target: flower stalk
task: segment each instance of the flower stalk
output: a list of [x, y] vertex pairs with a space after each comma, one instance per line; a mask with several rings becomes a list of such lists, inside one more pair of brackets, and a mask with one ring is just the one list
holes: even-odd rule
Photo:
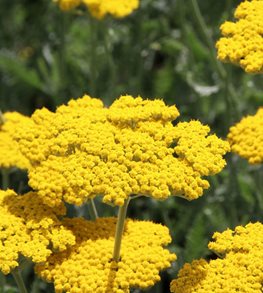
[[9, 187], [9, 169], [3, 168], [1, 169], [2, 181], [2, 188], [3, 190], [7, 190]]
[[28, 293], [26, 288], [19, 268], [17, 268], [13, 270], [12, 274], [15, 280], [20, 293]]
[[5, 123], [5, 117], [4, 117], [2, 112], [0, 109], [0, 126]]
[[91, 199], [88, 204], [89, 212], [90, 216], [92, 220], [96, 220], [98, 218], [98, 214], [95, 204], [94, 199]]
[[113, 256], [113, 261], [118, 262], [120, 259], [120, 254], [122, 237], [124, 229], [125, 220], [127, 212], [127, 208], [129, 203], [130, 198], [126, 199], [123, 205], [124, 206], [119, 207], [118, 218], [116, 227], [115, 238]]

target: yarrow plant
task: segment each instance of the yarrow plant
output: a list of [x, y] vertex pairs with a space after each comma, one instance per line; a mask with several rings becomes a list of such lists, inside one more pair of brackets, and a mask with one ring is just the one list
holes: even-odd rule
[[[227, 142], [210, 133], [210, 128], [197, 120], [175, 123], [180, 114], [176, 106], [167, 106], [161, 99], [149, 100], [128, 95], [121, 96], [110, 105], [106, 107], [101, 100], [86, 95], [57, 108], [55, 112], [43, 108], [35, 111], [30, 118], [15, 112], [0, 115], [0, 165], [4, 170], [16, 167], [27, 170], [31, 191], [24, 194], [8, 189], [0, 191], [0, 271], [5, 275], [12, 273], [16, 279], [20, 291], [25, 293], [26, 289], [18, 273], [23, 257], [34, 262], [36, 274], [44, 280], [54, 284], [55, 292], [81, 293], [86, 292], [128, 293], [133, 289], [148, 289], [160, 280], [160, 272], [170, 267], [178, 257], [166, 247], [172, 242], [168, 228], [161, 224], [133, 219], [126, 217], [130, 201], [142, 196], [162, 201], [172, 196], [181, 197], [189, 201], [199, 198], [209, 186], [208, 177], [220, 172], [226, 164], [223, 156], [231, 149], [254, 164], [262, 163], [262, 109], [254, 116], [246, 117], [230, 129]], [[258, 222], [226, 230], [222, 233], [215, 233], [208, 247], [218, 258], [211, 260], [200, 259], [184, 265], [170, 287], [172, 293], [237, 292], [261, 293], [263, 289], [263, 251], [263, 225]], [[217, 43], [218, 59], [237, 64], [250, 73], [263, 73], [262, 21], [263, 0], [252, 0], [241, 3], [235, 13], [237, 23], [227, 22], [221, 26], [223, 36]], [[79, 7], [87, 9], [94, 18], [101, 19], [109, 15], [118, 18], [126, 17], [139, 7], [139, 0], [124, 1], [116, 0], [54, 0], [62, 11], [69, 11]], [[69, 204], [79, 206], [88, 204], [92, 206], [91, 221], [80, 217], [68, 217], [67, 208]], [[119, 208], [117, 217], [99, 217], [94, 202], [95, 197], [109, 206]], [[197, 17], [204, 29], [196, 1], [192, 1]]]
[[[150, 222], [125, 219], [129, 201], [139, 196], [148, 196], [161, 201], [172, 195], [184, 197], [189, 200], [197, 199], [210, 184], [203, 177], [219, 173], [225, 165], [223, 156], [229, 149], [229, 144], [214, 135], [209, 135], [210, 127], [202, 125], [199, 121], [179, 122], [174, 126], [173, 122], [180, 114], [175, 106], [166, 106], [162, 100], [145, 100], [140, 97], [134, 98], [128, 95], [119, 97], [110, 107], [105, 107], [100, 100], [87, 96], [70, 102], [57, 108], [55, 113], [44, 108], [35, 112], [32, 117], [19, 124], [13, 136], [19, 146], [20, 151], [30, 163], [29, 174], [29, 185], [36, 191], [18, 196], [11, 190], [4, 192], [2, 201], [4, 218], [0, 220], [0, 236], [9, 241], [3, 241], [2, 250], [13, 251], [3, 259], [2, 272], [6, 274], [18, 265], [18, 254], [32, 259], [36, 264], [36, 273], [48, 282], [53, 282], [56, 292], [129, 292], [130, 288], [148, 288], [160, 280], [159, 271], [168, 268], [177, 256], [164, 248], [171, 240], [168, 229], [161, 225]], [[79, 218], [62, 218], [65, 214], [64, 202], [79, 205], [91, 199], [100, 194], [106, 204], [119, 206], [118, 218], [100, 218], [90, 221]], [[16, 251], [12, 247], [15, 240], [19, 245]], [[38, 213], [40, 202], [43, 208], [42, 213]], [[29, 251], [32, 242], [35, 248]]]
[[241, 66], [248, 73], [263, 73], [263, 38], [262, 34], [263, 20], [263, 1], [259, 0], [243, 1], [237, 8], [235, 12], [235, 18], [239, 20], [235, 22], [226, 21], [221, 27], [221, 32], [223, 36], [217, 43], [216, 46], [218, 50], [218, 57], [221, 61], [234, 63]]
[[94, 18], [100, 19], [104, 18], [108, 14], [114, 17], [118, 18], [122, 18], [130, 14], [139, 7], [139, 0], [131, 0], [127, 1], [117, 0], [52, 0], [58, 4], [61, 10], [66, 11], [72, 10], [81, 5], [85, 6], [89, 11]]

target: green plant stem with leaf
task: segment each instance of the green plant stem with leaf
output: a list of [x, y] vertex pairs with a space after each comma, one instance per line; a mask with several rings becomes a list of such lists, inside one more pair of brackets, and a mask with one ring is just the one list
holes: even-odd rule
[[89, 38], [90, 36], [89, 45], [89, 54], [90, 58], [89, 62], [90, 66], [89, 71], [89, 84], [88, 93], [95, 97], [97, 94], [97, 82], [98, 74], [97, 65], [98, 67], [97, 60], [98, 62], [97, 53], [98, 33], [99, 24], [97, 19], [92, 18], [91, 16], [89, 19], [90, 30], [89, 28]]
[[[192, 10], [201, 34], [207, 45], [209, 49], [210, 59], [215, 70], [220, 78], [224, 88], [224, 94], [223, 96], [225, 101], [226, 117], [225, 129], [226, 133], [227, 133], [230, 126], [235, 122], [240, 119], [240, 114], [238, 109], [237, 96], [236, 92], [232, 85], [231, 80], [231, 76], [229, 67], [224, 67], [222, 63], [218, 62], [215, 49], [214, 42], [210, 35], [204, 19], [200, 10], [197, 0], [190, 0]], [[231, 196], [230, 196], [228, 205], [229, 207], [229, 212], [231, 215], [232, 221], [235, 225], [238, 221], [237, 210], [234, 203], [236, 198], [240, 193], [237, 175], [237, 169], [232, 157], [231, 157], [229, 161], [229, 189]]]
[[26, 293], [28, 292], [25, 286], [21, 273], [19, 268], [17, 268], [13, 270], [12, 274], [15, 280], [20, 293]]
[[211, 63], [212, 63], [215, 70], [222, 81], [226, 89], [226, 92], [224, 96], [226, 105], [226, 110], [230, 112], [231, 110], [231, 115], [227, 115], [230, 123], [228, 126], [232, 124], [233, 120], [237, 120], [240, 118], [240, 114], [238, 110], [237, 103], [237, 95], [235, 90], [232, 85], [229, 81], [229, 72], [224, 67], [217, 59], [214, 42], [209, 33], [206, 24], [199, 7], [197, 0], [190, 0], [192, 10], [201, 34], [207, 45], [209, 49]]
[[1, 272], [0, 273], [0, 293], [4, 293], [4, 288], [6, 283], [6, 279], [5, 275]]

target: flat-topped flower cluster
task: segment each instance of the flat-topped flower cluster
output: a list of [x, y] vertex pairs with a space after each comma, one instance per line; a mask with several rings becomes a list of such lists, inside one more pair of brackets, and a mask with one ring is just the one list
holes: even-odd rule
[[250, 115], [243, 118], [240, 122], [235, 125], [231, 127], [228, 136], [228, 140], [231, 146], [232, 151], [244, 158], [247, 159], [250, 164], [259, 164], [263, 162], [263, 108], [260, 108], [255, 115]]
[[[171, 240], [168, 229], [162, 225], [147, 221], [125, 220], [126, 211], [129, 200], [137, 195], [149, 196], [161, 201], [172, 195], [192, 200], [201, 196], [209, 184], [205, 177], [220, 172], [225, 165], [224, 155], [229, 149], [229, 144], [213, 134], [209, 135], [210, 129], [198, 121], [180, 122], [175, 125], [173, 121], [180, 115], [176, 106], [167, 106], [161, 99], [149, 100], [126, 95], [119, 98], [109, 107], [105, 107], [101, 100], [85, 96], [58, 107], [54, 113], [44, 108], [36, 111], [30, 118], [8, 113], [1, 127], [0, 135], [7, 132], [14, 146], [26, 163], [30, 186], [34, 191], [20, 196], [11, 190], [0, 191], [0, 269], [4, 274], [8, 274], [19, 265], [19, 255], [29, 258], [36, 264], [36, 273], [46, 281], [53, 282], [56, 292], [105, 292], [128, 293], [131, 288], [148, 288], [160, 280], [159, 271], [168, 268], [177, 256], [164, 248]], [[82, 218], [66, 218], [65, 202], [80, 205], [98, 195], [102, 195], [104, 203], [120, 206], [118, 218], [100, 218], [93, 221], [88, 221]], [[12, 120], [17, 121], [17, 116], [19, 121], [13, 127]], [[17, 167], [21, 167], [17, 159]], [[115, 255], [115, 247], [119, 254]]]
[[223, 156], [229, 149], [228, 143], [220, 139], [215, 135], [209, 135], [210, 127], [202, 125], [199, 121], [182, 122], [173, 127], [172, 121], [180, 115], [175, 106], [167, 107], [162, 100], [144, 100], [140, 97], [122, 96], [108, 108], [104, 107], [101, 101], [85, 95], [83, 98], [71, 101], [68, 105], [59, 107], [55, 113], [51, 112], [46, 109], [38, 110], [33, 114], [30, 123], [24, 123], [17, 132], [16, 138], [23, 154], [31, 163], [29, 171], [29, 184], [48, 206], [60, 205], [63, 200], [72, 204], [80, 205], [87, 199], [92, 199], [98, 194], [103, 195], [103, 202], [121, 206], [128, 197], [133, 194], [139, 194], [163, 200], [172, 195], [180, 195], [189, 200], [195, 199], [203, 194], [203, 190], [209, 188], [209, 182], [202, 177], [218, 173], [226, 165]]
[[213, 237], [215, 241], [209, 243], [208, 247], [222, 257], [208, 262], [205, 259], [195, 260], [190, 264], [185, 264], [178, 274], [178, 278], [171, 282], [171, 292], [176, 293], [198, 293], [213, 292], [217, 293], [234, 292], [242, 292], [261, 293], [263, 289], [262, 279], [263, 281], [263, 225], [258, 222], [249, 224], [244, 227], [240, 226], [236, 227], [234, 231], [229, 229], [221, 233], [215, 233]]
[[99, 292], [126, 293], [130, 292], [130, 288], [140, 288], [145, 289], [150, 287], [160, 280], [159, 271], [164, 269], [170, 267], [171, 262], [175, 260], [176, 256], [163, 247], [171, 242], [168, 229], [160, 224], [144, 221], [134, 221], [130, 219], [126, 220], [122, 243], [121, 261], [117, 262], [112, 261], [112, 254], [116, 222], [116, 218], [100, 218], [95, 221], [87, 221], [81, 218], [65, 219], [64, 225], [76, 235], [76, 244], [63, 252], [56, 253], [49, 257], [45, 263], [36, 266], [37, 274], [46, 280], [54, 283], [56, 292]]
[[13, 135], [16, 131], [18, 125], [22, 122], [29, 120], [29, 118], [19, 113], [15, 112], [7, 112], [2, 115], [0, 113], [1, 118], [0, 127], [0, 167], [9, 169], [10, 168], [17, 167], [21, 169], [27, 169], [29, 166], [29, 161], [21, 153], [18, 146], [17, 142], [13, 139]]
[[263, 73], [263, 36], [262, 32], [263, 22], [263, 0], [243, 1], [237, 8], [235, 12], [235, 18], [239, 20], [236, 22], [232, 22], [228, 21], [223, 24], [220, 29], [223, 36], [217, 43], [216, 46], [218, 50], [218, 58], [225, 62], [230, 62], [241, 66], [248, 73]]
[[59, 5], [60, 9], [64, 11], [68, 11], [74, 9], [79, 6], [82, 5], [86, 6], [89, 11], [94, 18], [100, 19], [104, 18], [107, 14], [111, 15], [117, 18], [122, 18], [130, 14], [139, 7], [139, 0], [131, 0], [127, 1], [119, 0], [52, 0]]

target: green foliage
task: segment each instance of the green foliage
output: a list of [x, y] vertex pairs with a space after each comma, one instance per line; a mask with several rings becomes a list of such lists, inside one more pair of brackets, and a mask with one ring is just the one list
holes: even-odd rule
[[[170, 104], [176, 104], [180, 111], [182, 120], [199, 119], [205, 124], [209, 124], [213, 132], [225, 138], [230, 126], [244, 115], [253, 114], [262, 103], [262, 75], [256, 76], [245, 74], [240, 68], [220, 63], [215, 58], [216, 54], [214, 45], [219, 36], [219, 26], [226, 19], [232, 19], [233, 8], [241, 1], [234, 0], [210, 1], [198, 1], [203, 21], [206, 26], [203, 31], [191, 0], [142, 0], [140, 9], [130, 16], [121, 20], [116, 20], [109, 17], [101, 21], [96, 21], [82, 11], [67, 13], [60, 12], [51, 0], [22, 0], [18, 1], [0, 0], [0, 107], [3, 111], [16, 110], [30, 115], [36, 108], [45, 106], [51, 109], [73, 97], [79, 97], [85, 93], [102, 98], [108, 105], [121, 94], [139, 95], [151, 98], [160, 97]], [[172, 268], [163, 274], [162, 282], [147, 292], [169, 292], [169, 282], [176, 274], [185, 262], [201, 257], [209, 257], [207, 243], [215, 231], [222, 231], [226, 228], [252, 221], [262, 220], [263, 198], [262, 167], [250, 166], [244, 161], [232, 154], [227, 157], [228, 164], [224, 171], [210, 180], [211, 188], [199, 199], [189, 203], [180, 198], [171, 198], [163, 202], [159, 202], [146, 198], [139, 198], [131, 202], [127, 215], [140, 219], [148, 219], [168, 225], [174, 242], [170, 248], [178, 254], [178, 260]], [[32, 267], [28, 266], [25, 277], [31, 292], [53, 292], [52, 287], [33, 277]], [[17, 292], [12, 278], [8, 277], [5, 281], [0, 277], [0, 286], [3, 292]], [[112, 215], [112, 208], [105, 205], [96, 199], [100, 215]], [[70, 207], [70, 215], [86, 213], [86, 209]], [[12, 174], [12, 186], [18, 189], [19, 183]], [[21, 181], [27, 182], [23, 175]]]
[[185, 252], [185, 260], [188, 262], [198, 258], [203, 257], [207, 254], [206, 248], [208, 241], [205, 234], [205, 223], [203, 215], [200, 213], [193, 219], [193, 223], [189, 228], [188, 232], [187, 233], [185, 247], [184, 254]]

